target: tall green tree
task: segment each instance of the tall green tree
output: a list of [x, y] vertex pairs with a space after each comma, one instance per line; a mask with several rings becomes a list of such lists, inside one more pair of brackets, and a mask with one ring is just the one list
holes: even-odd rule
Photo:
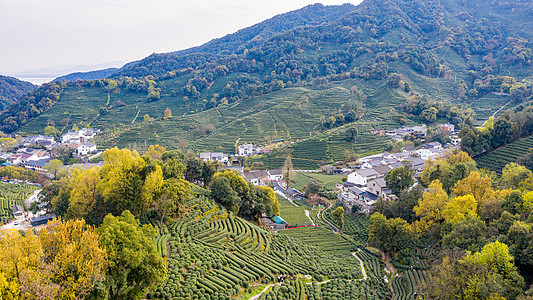
[[127, 210], [120, 215], [116, 217], [110, 214], [105, 217], [102, 225], [96, 230], [100, 237], [100, 244], [106, 251], [108, 255], [108, 265], [104, 282], [106, 289], [106, 293], [109, 299], [141, 299], [146, 292], [155, 288], [167, 279], [167, 262], [161, 256], [157, 250], [155, 242], [156, 230], [150, 225], [145, 225], [141, 226], [138, 220]]
[[485, 245], [481, 251], [473, 253], [467, 251], [464, 256], [460, 255], [452, 255], [445, 257], [441, 264], [435, 267], [428, 283], [425, 289], [425, 294], [431, 299], [501, 299], [502, 296], [506, 299], [516, 299], [524, 285], [524, 280], [518, 272], [514, 262], [514, 258], [510, 253], [507, 245], [497, 241], [492, 243]]
[[410, 166], [402, 166], [392, 170], [385, 176], [385, 180], [388, 188], [392, 191], [394, 195], [398, 195], [405, 189], [413, 185], [414, 183], [414, 172]]
[[414, 238], [412, 227], [404, 220], [400, 218], [388, 219], [383, 215], [379, 213], [374, 213], [370, 220], [370, 225], [368, 229], [368, 243], [379, 248], [385, 252], [389, 252], [393, 253], [401, 250], [408, 246]]

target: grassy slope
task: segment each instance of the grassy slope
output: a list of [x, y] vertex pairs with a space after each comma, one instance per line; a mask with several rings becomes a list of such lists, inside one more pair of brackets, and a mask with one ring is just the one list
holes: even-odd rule
[[322, 183], [325, 187], [329, 187], [337, 183], [342, 183], [343, 175], [329, 175], [313, 173], [300, 172], [296, 172], [295, 182], [293, 186], [295, 188], [303, 191], [304, 187], [313, 179], [318, 181]]

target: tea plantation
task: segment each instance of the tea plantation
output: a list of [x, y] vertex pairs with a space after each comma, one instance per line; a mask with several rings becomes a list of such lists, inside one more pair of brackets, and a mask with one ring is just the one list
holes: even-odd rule
[[479, 168], [484, 168], [498, 172], [501, 172], [505, 165], [511, 162], [517, 162], [519, 158], [527, 154], [533, 146], [533, 136], [529, 136], [531, 137], [524, 138], [497, 149], [493, 151], [479, 156], [475, 158]]
[[12, 206], [15, 205], [19, 205], [25, 207], [24, 200], [30, 196], [36, 188], [35, 186], [27, 185], [7, 184], [9, 183], [0, 182], [0, 223], [4, 224], [8, 222], [13, 219]]
[[[245, 299], [255, 291], [261, 291], [266, 284], [275, 283], [281, 274], [292, 278], [306, 278], [306, 282], [289, 280], [269, 292], [262, 294], [260, 299], [280, 299], [284, 297], [290, 299], [336, 299], [337, 294], [347, 295], [345, 299], [379, 299], [390, 298], [390, 290], [380, 276], [369, 274], [368, 280], [362, 280], [362, 273], [358, 261], [351, 253], [358, 250], [357, 243], [353, 240], [323, 228], [310, 227], [286, 230], [278, 233], [266, 230], [221, 209], [210, 199], [197, 194], [186, 203], [188, 210], [181, 218], [166, 223], [162, 228], [161, 233], [156, 242], [161, 255], [168, 258], [169, 278], [163, 285], [147, 295], [148, 299]], [[372, 271], [379, 263], [365, 259], [365, 267]], [[157, 221], [149, 216], [144, 216], [141, 221], [158, 226]]]

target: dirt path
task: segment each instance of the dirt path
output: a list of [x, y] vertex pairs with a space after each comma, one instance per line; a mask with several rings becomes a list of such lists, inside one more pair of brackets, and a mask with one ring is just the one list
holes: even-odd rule
[[[508, 105], [512, 102], [512, 100], [510, 101], [505, 104], [499, 109], [495, 112], [493, 113], [492, 117], [495, 117], [496, 115], [497, 114], [502, 110]], [[488, 118], [481, 126], [481, 127], [486, 126], [484, 125], [488, 122]]]
[[311, 221], [312, 225], [316, 225], [315, 224], [311, 217], [310, 218], [310, 214], [308, 210], [305, 210], [305, 214], [309, 219]]
[[[363, 280], [366, 280], [367, 279], [367, 275], [366, 270], [365, 270], [363, 261], [356, 255], [356, 252], [352, 253], [352, 255], [359, 261], [363, 276]], [[359, 251], [361, 251], [360, 248]]]
[[391, 290], [393, 294], [393, 298], [395, 298], [395, 291], [392, 285], [392, 279], [395, 274], [397, 274], [397, 270], [394, 267], [391, 262], [391, 258], [387, 255], [384, 252], [383, 255], [383, 259], [382, 260], [385, 264], [391, 275], [391, 279], [388, 283], [389, 287]]
[[38, 201], [38, 196], [41, 191], [42, 190], [35, 190], [33, 194], [28, 197], [25, 201], [26, 209], [27, 207], [28, 211], [32, 203]]
[[324, 212], [326, 210], [324, 210], [320, 212], [319, 213], [320, 217], [323, 222], [331, 227], [335, 233], [338, 233], [339, 231], [336, 227], [324, 218]]
[[273, 283], [268, 285], [262, 290], [264, 291], [260, 291], [262, 292], [258, 294], [249, 298], [249, 300], [255, 300], [257, 299], [271, 287], [272, 287], [276, 284]]

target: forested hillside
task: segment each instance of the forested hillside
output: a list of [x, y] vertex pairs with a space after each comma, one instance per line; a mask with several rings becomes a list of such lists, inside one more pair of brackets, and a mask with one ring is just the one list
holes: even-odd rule
[[12, 77], [4, 76], [0, 75], [0, 110], [4, 110], [9, 106], [17, 102], [23, 96], [35, 90], [38, 87], [28, 82], [22, 81]]
[[[528, 101], [531, 97], [531, 49], [529, 25], [533, 18], [529, 12], [530, 3], [518, 0], [503, 2], [478, 0], [469, 2], [445, 0], [387, 1], [367, 0], [355, 8], [348, 5], [337, 7], [310, 6], [269, 20], [199, 47], [180, 52], [152, 55], [138, 62], [128, 64], [108, 79], [46, 85], [0, 116], [1, 129], [6, 132], [18, 131], [28, 133], [40, 132], [47, 124], [65, 129], [73, 123], [115, 129], [103, 143], [130, 147], [132, 143], [159, 143], [176, 149], [179, 143], [181, 148], [232, 151], [235, 141], [263, 143], [280, 138], [297, 143], [302, 153], [309, 151], [305, 143], [313, 144], [314, 161], [302, 162], [301, 166], [311, 166], [338, 159], [344, 150], [366, 153], [382, 150], [386, 145], [366, 136], [371, 128], [387, 129], [410, 123], [448, 121], [460, 128], [483, 122], [506, 103], [509, 108]], [[399, 110], [400, 106], [421, 101], [428, 104], [415, 106], [436, 114], [434, 118], [420, 119], [421, 111]], [[341, 141], [348, 128], [355, 128], [362, 139], [347, 144]], [[473, 119], [468, 107], [474, 109], [479, 120]], [[168, 108], [173, 117], [164, 117], [163, 112]], [[297, 110], [291, 112], [283, 107], [290, 107]]]
[[86, 80], [103, 79], [114, 73], [119, 69], [117, 68], [109, 68], [105, 69], [86, 72], [78, 72], [65, 75], [54, 79], [54, 81], [59, 81], [63, 80], [68, 81], [82, 80]]

